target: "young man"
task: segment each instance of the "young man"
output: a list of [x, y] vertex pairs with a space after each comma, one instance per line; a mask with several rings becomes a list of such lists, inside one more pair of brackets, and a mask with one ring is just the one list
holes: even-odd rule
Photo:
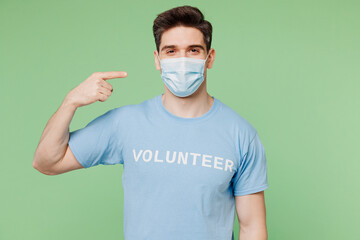
[[68, 128], [76, 108], [97, 101], [105, 101], [111, 95], [112, 86], [104, 80], [128, 76], [126, 72], [99, 72], [92, 75], [67, 95], [62, 105], [50, 120], [45, 129], [34, 157], [34, 167], [45, 174], [54, 175], [81, 168], [87, 168], [101, 164], [108, 165], [123, 164], [124, 212], [124, 230], [125, 240], [234, 240], [233, 225], [236, 211], [240, 226], [240, 240], [267, 239], [264, 190], [268, 188], [267, 177], [267, 164], [264, 150], [256, 130], [250, 123], [218, 99], [208, 94], [206, 88], [206, 69], [212, 67], [215, 57], [215, 50], [211, 48], [212, 26], [198, 9], [190, 6], [184, 6], [171, 9], [158, 15], [154, 22], [153, 29], [156, 45], [154, 56], [156, 68], [161, 71], [165, 92], [139, 104], [127, 105], [115, 108], [94, 119], [83, 128], [69, 133]]

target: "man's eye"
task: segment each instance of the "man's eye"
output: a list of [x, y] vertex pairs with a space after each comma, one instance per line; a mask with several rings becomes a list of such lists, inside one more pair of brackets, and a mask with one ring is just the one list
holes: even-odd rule
[[198, 50], [194, 48], [195, 49], [191, 49], [192, 52], [200, 52]]
[[175, 51], [173, 50], [169, 50], [168, 53], [173, 53]]

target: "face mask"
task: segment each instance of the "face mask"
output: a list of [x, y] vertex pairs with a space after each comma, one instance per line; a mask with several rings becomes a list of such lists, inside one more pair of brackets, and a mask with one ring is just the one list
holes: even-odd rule
[[194, 93], [199, 87], [204, 79], [204, 75], [203, 77], [205, 63], [209, 55], [208, 54], [205, 60], [201, 59], [191, 58], [186, 57], [174, 58], [169, 58], [160, 60], [158, 55], [162, 71], [161, 76], [164, 82], [170, 91], [175, 95], [179, 97], [185, 97], [190, 95]]

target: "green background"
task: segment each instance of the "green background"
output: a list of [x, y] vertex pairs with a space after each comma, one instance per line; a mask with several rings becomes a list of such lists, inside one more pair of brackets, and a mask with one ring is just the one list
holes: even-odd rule
[[[157, 14], [170, 8], [187, 4], [198, 7], [213, 26], [213, 47], [216, 52], [216, 58], [212, 69], [208, 70], [208, 92], [235, 110], [252, 124], [258, 131], [267, 155], [269, 189], [265, 191], [268, 233], [270, 240], [359, 239], [360, 207], [359, 181], [360, 63], [360, 1], [269, 0], [253, 1], [152, 1], [69, 1], [38, 1], [0, 0], [0, 69], [1, 89], [0, 236], [0, 240], [45, 239], [123, 239], [123, 212], [122, 165], [99, 166], [85, 170], [78, 170], [55, 176], [43, 175], [32, 167], [33, 156], [43, 130], [48, 120], [57, 110], [67, 93], [96, 71], [128, 71], [128, 78], [107, 80], [115, 90], [107, 102], [96, 102], [78, 109], [70, 126], [71, 131], [83, 127], [91, 120], [110, 109], [123, 105], [139, 103], [163, 92], [164, 86], [159, 72], [155, 69], [153, 53], [155, 45], [152, 33], [152, 24]], [[238, 239], [238, 223], [234, 222], [235, 239]]]

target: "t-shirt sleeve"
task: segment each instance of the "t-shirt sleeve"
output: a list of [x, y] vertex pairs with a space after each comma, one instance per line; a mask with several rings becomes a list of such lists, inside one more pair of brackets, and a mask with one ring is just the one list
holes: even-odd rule
[[119, 145], [118, 133], [117, 129], [116, 108], [108, 111], [92, 120], [83, 128], [70, 132], [68, 144], [74, 155], [81, 165], [85, 168], [87, 168], [101, 164], [105, 165], [124, 164], [121, 155], [121, 149]]
[[241, 159], [241, 162], [234, 176], [233, 182], [234, 196], [240, 196], [258, 192], [262, 191], [268, 188], [267, 177], [267, 162], [264, 148], [260, 140], [258, 133], [257, 132], [249, 144], [247, 151]]

